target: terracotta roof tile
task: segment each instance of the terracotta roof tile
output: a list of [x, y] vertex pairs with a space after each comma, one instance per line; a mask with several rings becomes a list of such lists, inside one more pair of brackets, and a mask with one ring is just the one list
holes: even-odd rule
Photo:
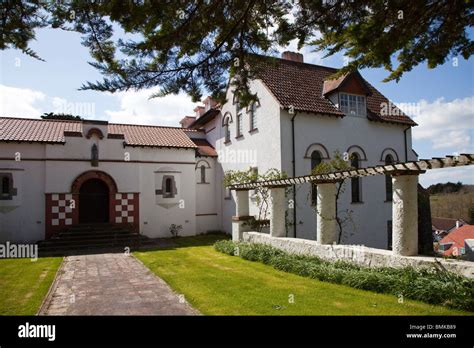
[[186, 134], [182, 128], [171, 127], [136, 125], [114, 124], [108, 124], [108, 130], [109, 134], [124, 134], [126, 144], [133, 146], [155, 146], [189, 148], [195, 148], [196, 146]]
[[77, 121], [64, 121], [48, 120], [26, 119], [10, 118], [0, 117], [0, 141], [15, 141], [36, 142], [65, 143], [64, 131], [78, 132], [82, 132], [82, 124]]
[[[291, 105], [298, 111], [321, 114], [325, 114], [342, 117], [346, 116], [326, 98], [323, 95], [324, 81], [328, 79], [331, 75], [337, 72], [337, 69], [333, 68], [287, 60], [275, 58], [271, 60], [267, 60], [259, 64], [257, 70], [257, 74], [274, 95], [277, 99], [283, 108], [288, 109]], [[400, 123], [411, 125], [416, 125], [416, 123], [401, 111], [397, 109], [397, 115], [382, 115], [382, 103], [389, 103], [389, 100], [385, 97], [366, 81], [364, 80], [371, 93], [367, 98], [368, 118], [373, 121], [378, 121]], [[340, 82], [338, 78], [333, 84]]]
[[440, 246], [441, 244], [454, 243], [449, 249], [444, 251], [443, 253], [446, 257], [452, 255], [455, 248], [463, 248], [465, 239], [474, 239], [474, 225], [469, 225], [467, 224], [451, 232], [446, 236], [439, 242]]
[[[31, 119], [0, 117], [0, 141], [63, 143], [65, 142], [64, 132], [77, 132], [82, 133], [83, 125], [82, 121], [70, 121]], [[167, 147], [190, 148], [196, 148], [196, 146], [186, 134], [182, 128], [140, 125], [108, 124], [108, 134], [115, 135], [123, 134], [126, 145], [135, 146], [148, 146]]]
[[446, 218], [432, 217], [432, 225], [435, 229], [440, 230], [449, 231], [452, 229], [456, 227], [456, 223], [458, 220], [462, 226], [464, 223], [464, 221], [457, 219]]

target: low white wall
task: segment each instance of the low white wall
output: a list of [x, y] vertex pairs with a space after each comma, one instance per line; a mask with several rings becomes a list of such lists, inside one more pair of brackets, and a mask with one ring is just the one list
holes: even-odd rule
[[446, 259], [442, 259], [424, 256], [401, 256], [393, 255], [391, 251], [354, 245], [322, 245], [315, 241], [303, 239], [282, 237], [276, 238], [269, 235], [256, 232], [243, 232], [243, 241], [253, 243], [267, 244], [290, 253], [315, 256], [331, 261], [343, 260], [352, 262], [360, 265], [372, 267], [394, 267], [398, 268], [407, 266], [420, 267], [435, 267], [459, 274], [469, 278], [474, 278], [474, 262]]

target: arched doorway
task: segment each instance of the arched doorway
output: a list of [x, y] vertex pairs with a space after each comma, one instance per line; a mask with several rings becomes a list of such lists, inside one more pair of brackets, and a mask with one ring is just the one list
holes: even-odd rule
[[79, 195], [79, 223], [104, 223], [109, 222], [109, 186], [101, 179], [92, 178], [87, 180], [80, 186]]
[[118, 192], [116, 183], [110, 175], [101, 171], [88, 171], [79, 175], [73, 182], [71, 186], [71, 192], [77, 203], [77, 209], [73, 210], [73, 224], [82, 223], [89, 223], [104, 222], [115, 223], [115, 218], [114, 214], [115, 210], [115, 196]]

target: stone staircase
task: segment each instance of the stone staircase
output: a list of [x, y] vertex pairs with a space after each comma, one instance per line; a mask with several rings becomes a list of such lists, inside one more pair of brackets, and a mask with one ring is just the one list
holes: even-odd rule
[[105, 251], [125, 251], [127, 246], [130, 251], [138, 249], [143, 246], [145, 246], [151, 242], [148, 237], [132, 232], [130, 227], [110, 224], [82, 224], [69, 227], [48, 240], [42, 241], [38, 243], [39, 256], [48, 256], [78, 254], [91, 253]]

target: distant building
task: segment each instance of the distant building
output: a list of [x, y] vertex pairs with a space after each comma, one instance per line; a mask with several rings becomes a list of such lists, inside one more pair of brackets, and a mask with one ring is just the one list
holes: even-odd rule
[[433, 236], [435, 241], [439, 241], [444, 238], [447, 234], [456, 229], [457, 229], [465, 224], [464, 220], [458, 219], [446, 218], [436, 217], [432, 217], [432, 226]]
[[[472, 258], [472, 243], [468, 241], [474, 239], [474, 225], [465, 224], [459, 228], [452, 231], [439, 242], [439, 247], [438, 252], [444, 256], [462, 256], [466, 254], [470, 254]], [[466, 253], [466, 240], [468, 240], [467, 244], [471, 248], [469, 252], [470, 253]]]

